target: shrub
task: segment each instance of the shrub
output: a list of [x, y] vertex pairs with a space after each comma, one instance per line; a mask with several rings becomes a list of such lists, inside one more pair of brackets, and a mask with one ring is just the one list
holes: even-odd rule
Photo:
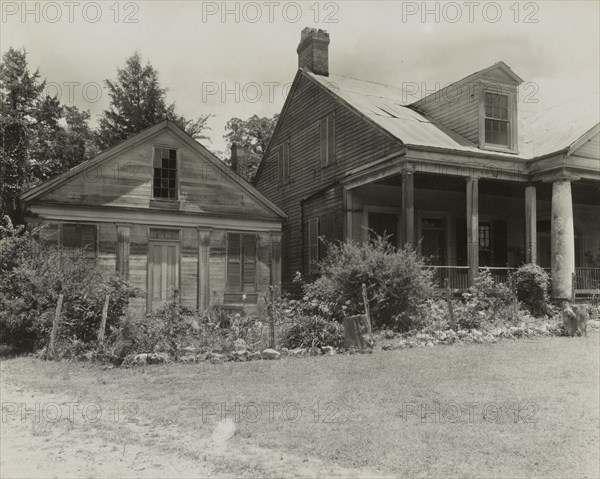
[[549, 304], [548, 291], [550, 284], [550, 279], [548, 274], [539, 266], [535, 264], [526, 264], [519, 268], [512, 276], [512, 281], [516, 290], [518, 299], [529, 311], [533, 316], [538, 317], [553, 314]]
[[129, 298], [137, 293], [126, 282], [115, 276], [102, 274], [93, 262], [78, 252], [69, 253], [36, 239], [40, 229], [26, 231], [24, 227], [15, 227], [7, 217], [4, 225], [0, 225], [0, 334], [2, 341], [22, 351], [32, 350], [44, 346], [48, 340], [59, 295], [64, 295], [59, 338], [74, 339], [87, 343], [96, 339], [101, 320], [103, 305], [107, 293], [111, 296], [107, 320], [107, 330], [116, 324], [127, 308]]
[[286, 331], [284, 338], [284, 343], [286, 347], [291, 348], [303, 347], [301, 348], [326, 346], [341, 347], [344, 343], [344, 331], [343, 326], [338, 323], [333, 321], [329, 321], [317, 316], [310, 316], [302, 318]]
[[370, 309], [374, 328], [389, 326], [402, 330], [410, 326], [400, 320], [402, 312], [407, 317], [412, 317], [421, 301], [430, 296], [433, 289], [432, 274], [423, 261], [411, 248], [397, 250], [387, 242], [385, 237], [378, 237], [362, 244], [352, 241], [328, 245], [328, 252], [325, 258], [320, 264], [321, 276], [313, 282], [303, 285], [303, 313], [308, 316], [318, 316], [330, 321], [342, 322], [345, 316], [364, 313], [361, 285], [366, 283]]

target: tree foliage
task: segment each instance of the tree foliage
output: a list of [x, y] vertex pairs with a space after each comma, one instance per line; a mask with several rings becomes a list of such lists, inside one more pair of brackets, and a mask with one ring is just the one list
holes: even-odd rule
[[166, 118], [171, 119], [176, 123], [196, 140], [208, 139], [203, 132], [208, 129], [207, 122], [211, 115], [202, 115], [195, 119], [188, 119], [176, 113], [174, 103], [169, 104], [166, 98], [167, 90], [160, 85], [158, 71], [148, 62], [144, 63], [142, 57], [139, 52], [135, 52], [131, 57], [127, 58], [124, 67], [118, 69], [116, 79], [105, 81], [110, 99], [110, 107], [104, 111], [99, 121], [99, 129], [97, 137], [97, 142], [100, 149], [107, 149], [147, 128], [153, 126]]
[[[230, 119], [226, 125], [226, 133], [223, 137], [226, 139], [229, 150], [233, 144], [237, 145], [239, 151], [244, 151], [243, 155], [239, 155], [238, 171], [249, 183], [254, 178], [261, 160], [267, 148], [274, 131], [278, 117], [277, 113], [271, 118], [254, 115], [246, 120], [235, 117]], [[230, 157], [224, 161], [230, 165]]]
[[20, 222], [17, 201], [18, 195], [24, 190], [50, 178], [90, 158], [95, 152], [92, 141], [92, 133], [88, 123], [90, 118], [89, 112], [80, 110], [74, 106], [63, 106], [58, 98], [44, 94], [46, 82], [42, 80], [38, 69], [30, 73], [26, 51], [10, 48], [3, 56], [0, 66], [0, 214], [7, 214], [15, 221]]

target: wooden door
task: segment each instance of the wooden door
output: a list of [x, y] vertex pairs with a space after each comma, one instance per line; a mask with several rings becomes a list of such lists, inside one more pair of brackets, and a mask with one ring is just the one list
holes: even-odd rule
[[175, 293], [179, 294], [180, 244], [175, 242], [165, 242], [149, 241], [148, 266], [148, 311], [155, 311], [169, 301], [175, 299]]

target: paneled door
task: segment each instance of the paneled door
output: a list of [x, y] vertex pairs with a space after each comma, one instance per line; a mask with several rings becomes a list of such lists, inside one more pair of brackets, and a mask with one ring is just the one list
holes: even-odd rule
[[174, 299], [176, 291], [179, 294], [180, 245], [176, 242], [171, 242], [149, 241], [148, 264], [148, 311], [156, 311], [168, 301]]

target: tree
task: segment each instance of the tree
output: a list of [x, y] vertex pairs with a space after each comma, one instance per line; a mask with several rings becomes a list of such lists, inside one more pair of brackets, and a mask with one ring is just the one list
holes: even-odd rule
[[59, 99], [43, 94], [46, 82], [41, 80], [39, 70], [29, 73], [26, 50], [18, 50], [11, 47], [4, 55], [0, 67], [0, 213], [9, 215], [15, 224], [21, 222], [17, 201], [17, 197], [21, 192], [66, 170], [88, 159], [96, 153], [91, 142], [92, 134], [88, 123], [90, 118], [89, 112], [83, 112], [74, 107], [61, 106]]
[[[276, 114], [271, 118], [254, 115], [246, 120], [235, 117], [229, 120], [226, 125], [226, 132], [225, 137], [229, 149], [235, 143], [239, 149], [243, 151], [244, 155], [238, 160], [238, 172], [249, 182], [254, 178], [261, 160], [266, 150], [275, 128], [279, 114]], [[230, 157], [224, 161], [230, 165]]]
[[40, 81], [39, 71], [29, 72], [25, 49], [18, 50], [11, 47], [3, 56], [0, 66], [0, 213], [9, 215], [13, 220], [18, 219], [17, 196], [29, 183], [29, 151], [30, 141], [35, 124], [35, 112], [38, 100], [45, 86], [45, 81]]
[[136, 52], [126, 60], [125, 67], [117, 70], [117, 80], [106, 80], [105, 83], [108, 88], [110, 100], [110, 108], [104, 111], [99, 123], [99, 131], [97, 137], [97, 144], [102, 149], [107, 149], [147, 128], [152, 126], [166, 118], [170, 118], [196, 139], [208, 139], [202, 133], [207, 127], [206, 123], [210, 115], [201, 116], [195, 120], [188, 120], [175, 112], [175, 104], [168, 104], [166, 98], [166, 89], [161, 87], [158, 73], [148, 61], [144, 64], [140, 52]]

